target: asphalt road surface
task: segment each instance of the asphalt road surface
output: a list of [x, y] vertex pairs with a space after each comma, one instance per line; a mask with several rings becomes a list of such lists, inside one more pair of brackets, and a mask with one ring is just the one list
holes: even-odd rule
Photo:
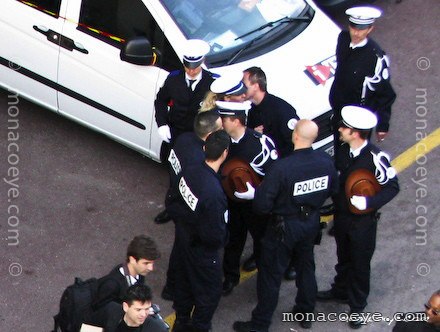
[[[11, 118], [7, 111], [15, 101], [10, 92], [0, 91], [0, 171], [2, 182], [0, 193], [1, 246], [0, 284], [1, 290], [0, 331], [29, 331], [48, 332], [52, 327], [52, 317], [57, 311], [61, 293], [77, 276], [85, 278], [104, 275], [116, 264], [123, 261], [126, 247], [130, 239], [137, 234], [145, 233], [156, 238], [163, 255], [147, 279], [156, 294], [155, 300], [162, 308], [163, 317], [172, 314], [171, 303], [162, 300], [159, 295], [164, 283], [168, 258], [173, 238], [173, 224], [157, 225], [151, 220], [163, 207], [163, 199], [168, 179], [164, 167], [106, 138], [19, 98], [17, 106], [16, 153], [11, 152], [8, 122]], [[371, 291], [367, 311], [392, 318], [394, 313], [420, 311], [431, 293], [440, 288], [438, 259], [440, 250], [439, 201], [439, 150], [435, 149], [425, 155], [423, 145], [415, 151], [416, 162], [409, 161], [399, 174], [401, 194], [383, 209], [378, 231], [376, 252], [372, 262]], [[393, 109], [391, 134], [380, 146], [395, 158], [440, 127], [438, 86], [440, 82], [437, 27], [436, 23], [440, 14], [439, 0], [380, 0], [375, 3], [384, 10], [384, 16], [378, 22], [374, 37], [391, 57], [392, 78], [398, 97]], [[248, 320], [256, 301], [255, 275], [239, 285], [230, 296], [222, 299], [213, 321], [213, 331], [230, 331], [234, 320]], [[336, 260], [334, 239], [325, 233], [321, 245], [316, 247], [316, 270], [319, 288], [328, 289], [333, 277]], [[289, 312], [293, 305], [296, 289], [294, 282], [283, 282], [278, 306], [274, 316], [271, 331], [289, 331], [302, 330], [296, 322], [282, 322], [282, 312]], [[342, 322], [315, 322], [311, 331], [349, 331], [347, 324]], [[317, 303], [316, 312], [322, 314], [345, 313], [349, 309], [343, 305]], [[369, 322], [362, 331], [390, 331], [394, 323]], [[435, 146], [439, 142], [438, 131], [436, 136], [428, 141]], [[344, 14], [334, 14], [337, 22], [344, 22]], [[248, 244], [245, 254], [251, 249]]]

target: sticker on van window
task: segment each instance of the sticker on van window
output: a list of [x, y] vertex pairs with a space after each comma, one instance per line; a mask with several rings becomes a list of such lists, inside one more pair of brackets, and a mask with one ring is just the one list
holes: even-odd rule
[[320, 62], [310, 66], [306, 66], [305, 74], [313, 81], [315, 85], [324, 85], [330, 78], [334, 77], [336, 66], [336, 55], [334, 55]]

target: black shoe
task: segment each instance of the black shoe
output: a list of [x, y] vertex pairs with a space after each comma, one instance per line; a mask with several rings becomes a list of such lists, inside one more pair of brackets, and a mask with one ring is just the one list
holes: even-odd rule
[[324, 291], [318, 291], [317, 294], [316, 300], [319, 301], [323, 302], [327, 301], [331, 301], [344, 304], [348, 303], [348, 298], [346, 297], [340, 296], [336, 296], [333, 290], [331, 288], [330, 290]]
[[296, 278], [296, 272], [293, 266], [289, 266], [286, 270], [284, 274], [284, 279], [289, 281], [297, 279]]
[[349, 327], [352, 329], [359, 329], [364, 325], [363, 321], [360, 317], [356, 319], [350, 319], [348, 323]]
[[[304, 319], [305, 320], [300, 320], [298, 321], [300, 325], [303, 329], [311, 329], [312, 325], [312, 321], [311, 321]], [[298, 313], [302, 313], [304, 318], [307, 314], [300, 310], [299, 310], [297, 306], [296, 305], [292, 308], [292, 312], [294, 315]]]
[[257, 266], [255, 256], [253, 253], [249, 258], [247, 258], [243, 264], [242, 269], [247, 272], [251, 272], [257, 269]]
[[253, 328], [252, 326], [252, 322], [250, 321], [242, 322], [244, 321], [235, 321], [233, 324], [233, 330], [239, 332], [267, 332], [267, 330], [262, 330]]
[[173, 290], [167, 285], [165, 285], [162, 291], [161, 296], [163, 299], [169, 301], [173, 301], [174, 297], [173, 296]]
[[232, 280], [225, 279], [223, 283], [222, 291], [222, 295], [225, 296], [226, 296], [232, 293], [232, 289], [233, 290], [236, 285], [237, 287], [238, 282], [230, 281]]
[[166, 210], [162, 210], [154, 219], [154, 222], [157, 224], [163, 224], [168, 222], [171, 221], [171, 218]]

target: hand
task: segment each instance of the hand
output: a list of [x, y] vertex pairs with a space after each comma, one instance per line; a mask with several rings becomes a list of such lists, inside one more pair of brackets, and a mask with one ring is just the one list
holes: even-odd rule
[[384, 140], [388, 133], [386, 132], [376, 132], [377, 142], [381, 142], [384, 141]]
[[364, 211], [362, 210], [366, 210], [367, 206], [367, 203], [366, 198], [367, 197], [354, 195], [355, 196], [352, 196], [350, 200], [351, 204], [359, 210]]
[[163, 125], [158, 128], [158, 133], [162, 140], [166, 142], [166, 143], [170, 143], [171, 135], [170, 129], [168, 125]]
[[248, 190], [245, 192], [241, 193], [236, 191], [235, 193], [234, 191], [234, 196], [240, 199], [249, 200], [250, 200], [254, 199], [255, 193], [255, 188], [248, 182], [246, 182], [246, 185]]

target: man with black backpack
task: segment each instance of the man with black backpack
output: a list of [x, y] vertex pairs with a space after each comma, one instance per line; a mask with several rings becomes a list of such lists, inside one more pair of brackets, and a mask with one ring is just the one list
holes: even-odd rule
[[[108, 307], [115, 303], [122, 304], [126, 293], [130, 286], [139, 284], [141, 285], [145, 284], [145, 276], [154, 269], [154, 261], [160, 257], [157, 246], [153, 239], [144, 235], [139, 235], [134, 238], [127, 247], [126, 261], [124, 264], [120, 264], [113, 268], [109, 274], [101, 278], [98, 283], [97, 292], [92, 303], [92, 308], [93, 312], [90, 321], [93, 325], [104, 326], [105, 322], [105, 313]], [[150, 323], [158, 326], [157, 331], [161, 331], [160, 327], [164, 327], [163, 332], [167, 330], [162, 320], [156, 321]], [[153, 319], [153, 315], [147, 318], [147, 323]]]
[[[55, 323], [54, 332], [79, 332], [82, 322], [96, 326], [104, 326], [106, 313], [109, 307], [117, 305], [120, 308], [128, 288], [134, 284], [145, 284], [145, 276], [154, 269], [154, 261], [160, 257], [156, 243], [150, 238], [144, 235], [138, 235], [130, 243], [127, 249], [126, 262], [118, 265], [108, 274], [100, 279], [92, 278], [84, 281], [78, 278], [75, 279], [75, 283], [67, 287], [62, 296], [60, 303], [60, 312], [54, 317]], [[168, 330], [168, 327], [163, 321], [158, 315], [151, 315], [147, 317], [148, 325], [151, 319], [151, 324], [158, 328], [147, 331], [161, 332]], [[158, 313], [157, 305], [154, 313]]]

